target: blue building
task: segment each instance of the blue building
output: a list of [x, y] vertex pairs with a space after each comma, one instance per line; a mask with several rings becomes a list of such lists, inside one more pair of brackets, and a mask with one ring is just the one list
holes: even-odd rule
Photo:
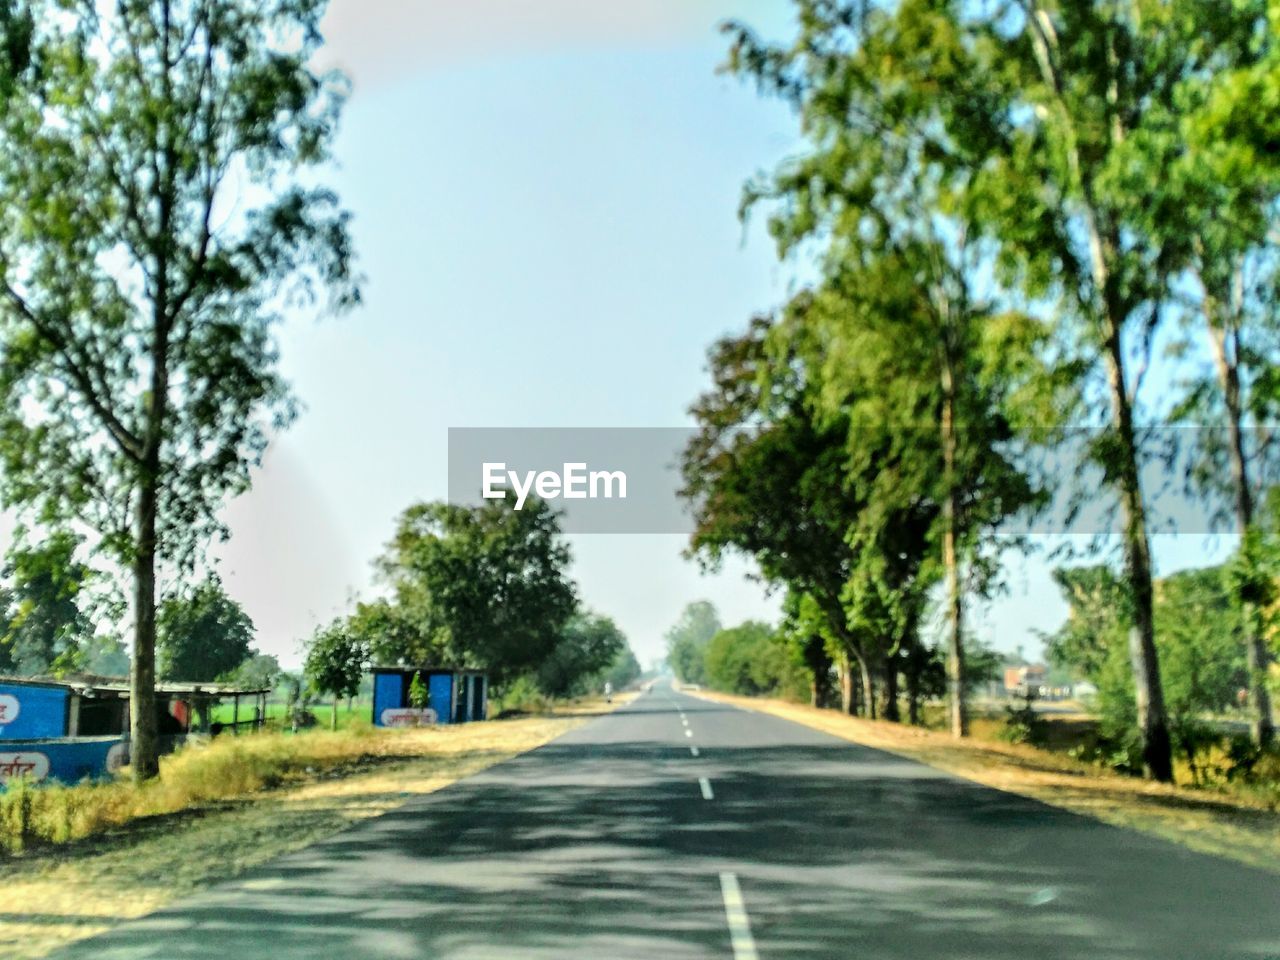
[[[21, 775], [37, 781], [49, 779], [70, 783], [106, 776], [128, 763], [129, 687], [124, 679], [82, 676], [66, 679], [0, 677], [0, 784]], [[208, 717], [210, 705], [229, 698], [235, 703], [232, 728], [238, 732], [240, 725], [259, 726], [265, 713], [265, 691], [250, 691], [217, 684], [172, 683], [158, 685], [155, 705], [162, 750], [172, 750], [193, 732], [219, 732], [192, 727], [194, 717]], [[240, 699], [252, 698], [254, 707], [240, 723]]]
[[[395, 667], [373, 667], [373, 697], [372, 720], [375, 725], [390, 727], [459, 723], [485, 719], [487, 713], [488, 681], [484, 671], [456, 668], [434, 667]], [[409, 693], [415, 675], [419, 676], [428, 693], [426, 706], [420, 709], [412, 708]]]

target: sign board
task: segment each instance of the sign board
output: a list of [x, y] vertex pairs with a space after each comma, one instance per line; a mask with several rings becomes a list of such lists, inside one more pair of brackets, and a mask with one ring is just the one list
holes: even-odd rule
[[428, 708], [423, 709], [405, 708], [384, 709], [380, 716], [381, 725], [387, 727], [409, 727], [435, 724], [438, 718], [435, 710]]
[[6, 783], [10, 780], [25, 776], [32, 780], [42, 780], [49, 775], [50, 765], [49, 757], [42, 752], [0, 752], [0, 782]]
[[18, 719], [21, 707], [21, 703], [15, 695], [5, 693], [0, 695], [0, 727], [12, 723]]

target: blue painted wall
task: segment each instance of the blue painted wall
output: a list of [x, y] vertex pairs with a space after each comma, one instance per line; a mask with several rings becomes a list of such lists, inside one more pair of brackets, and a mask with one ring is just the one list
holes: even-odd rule
[[430, 699], [428, 704], [436, 713], [439, 723], [448, 723], [453, 721], [452, 706], [452, 674], [434, 674], [430, 676], [428, 686]]
[[27, 739], [65, 736], [69, 691], [63, 688], [0, 683], [0, 707], [4, 708], [4, 719], [0, 721], [0, 741], [15, 739]]
[[373, 704], [372, 715], [374, 724], [381, 725], [381, 713], [387, 709], [396, 709], [405, 706], [403, 699], [403, 685], [402, 678], [396, 674], [375, 674], [374, 679]]
[[126, 754], [121, 737], [48, 740], [25, 740], [0, 742], [0, 777], [10, 769], [27, 768], [34, 764], [42, 781], [57, 780], [70, 785], [86, 778], [96, 779], [106, 776], [125, 761]]

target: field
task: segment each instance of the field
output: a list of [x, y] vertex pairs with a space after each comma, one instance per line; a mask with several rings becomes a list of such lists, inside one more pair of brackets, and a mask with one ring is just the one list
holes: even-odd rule
[[[354, 725], [371, 723], [371, 704], [367, 701], [356, 700], [350, 707], [344, 699], [338, 706], [338, 730], [346, 729]], [[270, 728], [286, 726], [287, 705], [284, 701], [268, 701], [265, 720]], [[310, 704], [307, 709], [316, 718], [316, 726], [329, 729], [334, 709], [332, 701]], [[233, 706], [229, 701], [218, 705], [211, 711], [211, 722], [230, 725], [233, 718]], [[239, 711], [239, 719], [242, 725], [253, 717], [253, 704], [242, 699]]]

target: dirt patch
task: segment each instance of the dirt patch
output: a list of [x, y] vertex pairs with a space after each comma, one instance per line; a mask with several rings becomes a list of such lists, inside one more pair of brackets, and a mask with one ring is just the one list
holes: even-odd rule
[[900, 724], [850, 717], [836, 712], [774, 700], [748, 698], [705, 692], [692, 695], [782, 717], [856, 743], [915, 759], [967, 779], [1117, 825], [1160, 836], [1195, 849], [1280, 873], [1280, 814], [1246, 798], [1153, 783], [1114, 774], [1064, 756], [1029, 747], [976, 740], [956, 741], [949, 734]]

